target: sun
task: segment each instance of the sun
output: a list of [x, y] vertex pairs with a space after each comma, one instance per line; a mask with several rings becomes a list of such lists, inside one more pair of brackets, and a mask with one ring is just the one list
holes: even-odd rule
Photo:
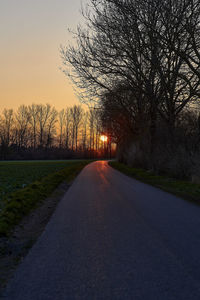
[[103, 135], [101, 135], [100, 139], [102, 140], [100, 141], [107, 142], [108, 138], [107, 136]]

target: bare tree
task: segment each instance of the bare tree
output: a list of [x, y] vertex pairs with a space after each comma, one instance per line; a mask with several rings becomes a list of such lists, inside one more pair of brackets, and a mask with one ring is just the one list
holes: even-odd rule
[[101, 122], [101, 113], [97, 108], [94, 113], [94, 121], [95, 135], [96, 139], [95, 140], [95, 146], [97, 152], [99, 149], [99, 143], [101, 132], [102, 125]]
[[57, 117], [58, 113], [54, 107], [53, 107], [50, 112], [48, 117], [47, 124], [47, 138], [46, 147], [51, 147], [53, 139], [53, 136], [56, 132], [56, 128], [55, 126], [57, 122]]
[[40, 104], [38, 107], [38, 115], [39, 131], [39, 141], [40, 147], [43, 147], [44, 143], [44, 134], [48, 120], [50, 116], [51, 112], [51, 106], [48, 104], [44, 105]]
[[30, 116], [29, 121], [31, 125], [33, 133], [33, 148], [36, 149], [37, 139], [37, 126], [39, 110], [39, 106], [35, 104], [32, 104], [32, 105], [28, 107], [29, 115]]
[[94, 151], [94, 131], [95, 115], [95, 111], [92, 107], [89, 111], [89, 121], [90, 137], [90, 152], [91, 150]]
[[3, 158], [5, 158], [10, 144], [12, 135], [11, 135], [13, 123], [13, 110], [11, 109], [4, 109], [0, 121], [0, 131], [1, 147]]
[[[80, 157], [89, 155], [88, 150], [89, 141], [90, 137], [89, 132], [88, 115], [88, 111], [84, 112], [83, 108], [79, 105], [75, 105], [62, 110], [58, 114], [57, 110], [49, 105], [39, 105], [33, 104], [30, 106], [21, 105], [16, 111], [5, 109], [0, 116], [0, 158], [3, 159], [9, 158], [10, 159], [32, 159], [61, 158], [69, 158], [74, 156], [76, 157], [79, 152]], [[96, 146], [98, 143], [98, 124], [97, 117], [94, 111], [94, 122], [92, 139], [93, 143], [92, 152], [95, 148], [94, 142], [96, 136]]]
[[74, 143], [75, 145], [75, 149], [77, 152], [78, 146], [78, 132], [80, 124], [82, 119], [83, 113], [83, 111], [80, 105], [75, 105], [70, 109], [72, 120], [72, 149], [74, 149]]
[[86, 151], [87, 147], [87, 136], [88, 120], [88, 112], [85, 112], [83, 115], [83, 119], [82, 134], [82, 146], [84, 151]]
[[15, 115], [15, 126], [17, 134], [17, 143], [19, 148], [22, 148], [20, 147], [24, 146], [25, 134], [26, 136], [28, 125], [29, 125], [30, 117], [29, 111], [27, 106], [23, 105], [21, 105], [18, 109]]
[[69, 147], [70, 135], [71, 117], [71, 112], [70, 108], [67, 108], [65, 111], [65, 145], [68, 151]]
[[62, 148], [63, 144], [63, 136], [64, 132], [62, 131], [64, 131], [65, 117], [65, 110], [63, 109], [59, 112], [58, 116], [59, 128], [60, 137], [59, 138], [59, 147]]
[[[175, 6], [178, 12], [178, 16], [177, 21], [182, 22], [182, 30], [179, 36], [181, 46], [176, 45], [172, 48], [187, 64], [192, 72], [195, 74], [199, 82], [200, 78], [200, 4], [199, 0], [193, 0], [181, 1], [179, 0], [177, 4], [175, 0], [174, 0], [172, 5]], [[189, 81], [189, 78], [185, 78], [186, 81]], [[186, 46], [188, 51], [184, 51]], [[165, 37], [162, 39], [164, 40], [167, 38]], [[192, 85], [191, 88], [192, 90]]]
[[[131, 111], [129, 125], [135, 126], [135, 120], [144, 120], [148, 114], [148, 122], [151, 153], [155, 147], [155, 139], [158, 116], [164, 119], [172, 137], [177, 117], [188, 104], [198, 100], [199, 90], [199, 80], [197, 80], [198, 62], [199, 28], [198, 24], [199, 16], [199, 1], [193, 0], [179, 1], [173, 0], [135, 0], [131, 1], [117, 0], [101, 1], [91, 0], [92, 11], [86, 10], [85, 16], [88, 26], [84, 28], [79, 26], [76, 34], [77, 46], [70, 46], [61, 50], [64, 63], [73, 67], [71, 74], [66, 68], [66, 74], [70, 77], [77, 87], [83, 91], [82, 96], [86, 99], [102, 99], [102, 95], [114, 95], [119, 85], [125, 98], [129, 99], [121, 108], [126, 116], [128, 110]], [[189, 69], [186, 57], [192, 61]], [[192, 30], [196, 24], [195, 34]], [[194, 65], [197, 71], [191, 70]], [[133, 126], [132, 131], [136, 131]], [[190, 38], [187, 32], [190, 32]], [[196, 60], [193, 59], [196, 54]], [[142, 115], [145, 110], [145, 116]]]
[[[73, 47], [66, 49], [62, 49], [63, 58], [65, 63], [70, 63], [73, 67], [74, 73], [69, 74], [78, 88], [83, 88], [83, 97], [86, 93], [88, 99], [97, 99], [106, 93], [113, 93], [119, 83], [126, 82], [126, 86], [129, 86], [130, 91], [134, 92], [140, 90], [138, 94], [138, 102], [140, 102], [140, 107], [148, 99], [152, 129], [151, 134], [154, 135], [157, 111], [156, 110], [159, 102], [161, 98], [160, 79], [152, 62], [153, 57], [157, 44], [152, 47], [150, 52], [146, 50], [146, 42], [150, 36], [144, 36], [145, 32], [141, 33], [139, 30], [142, 25], [135, 11], [137, 5], [129, 7], [124, 8], [124, 1], [103, 1], [98, 5], [96, 1], [91, 1], [94, 11], [93, 17], [88, 13], [86, 17], [92, 29], [91, 33], [79, 27], [77, 34], [77, 48]], [[155, 22], [151, 16], [151, 22]]]

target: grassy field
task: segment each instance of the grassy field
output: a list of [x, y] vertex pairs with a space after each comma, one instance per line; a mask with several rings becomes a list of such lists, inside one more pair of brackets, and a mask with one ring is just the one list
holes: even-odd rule
[[168, 176], [159, 176], [149, 171], [142, 169], [135, 168], [129, 167], [121, 163], [115, 162], [117, 161], [108, 162], [110, 166], [127, 175], [151, 185], [155, 186], [166, 191], [181, 197], [187, 200], [195, 202], [196, 204], [200, 204], [200, 184], [196, 184], [188, 181], [182, 181], [167, 177]]
[[72, 181], [75, 177], [90, 161], [78, 161], [35, 161], [13, 162], [0, 162], [0, 236], [8, 234], [14, 225], [18, 224], [22, 217], [26, 215], [43, 200], [52, 193], [55, 188], [62, 182], [65, 180], [68, 182]]
[[53, 172], [59, 171], [73, 162], [61, 161], [24, 161], [26, 162], [20, 161], [16, 162], [0, 162], [0, 207], [3, 198], [8, 194], [17, 190], [25, 187], [31, 183], [44, 177]]

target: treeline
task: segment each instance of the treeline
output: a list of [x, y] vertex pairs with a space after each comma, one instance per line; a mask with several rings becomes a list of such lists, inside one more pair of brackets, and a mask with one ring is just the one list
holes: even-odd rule
[[102, 128], [100, 114], [99, 110], [91, 109], [85, 112], [80, 105], [76, 105], [57, 111], [55, 108], [48, 104], [45, 105], [41, 104], [34, 104], [30, 105], [21, 105], [15, 112], [11, 109], [4, 109], [0, 117], [0, 159], [49, 159], [80, 158], [85, 157], [89, 158], [104, 157], [110, 150], [111, 146], [110, 139], [106, 145], [101, 142], [100, 137], [102, 133]]
[[200, 0], [104, 0], [100, 1], [90, 0], [89, 6], [85, 8], [84, 15], [86, 22], [85, 27], [79, 26], [75, 36], [77, 42], [76, 46], [68, 46], [61, 49], [63, 61], [66, 66], [65, 71], [81, 93], [83, 101], [98, 101], [98, 105], [103, 109], [102, 119], [109, 129], [118, 146], [118, 159], [132, 165], [142, 167], [181, 178], [193, 178], [200, 177], [200, 127], [199, 108], [200, 86]]

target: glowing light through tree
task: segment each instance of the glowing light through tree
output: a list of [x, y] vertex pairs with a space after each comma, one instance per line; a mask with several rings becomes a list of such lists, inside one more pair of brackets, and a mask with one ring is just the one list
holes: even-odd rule
[[104, 135], [101, 135], [100, 140], [105, 143], [106, 142], [108, 141], [108, 137]]

